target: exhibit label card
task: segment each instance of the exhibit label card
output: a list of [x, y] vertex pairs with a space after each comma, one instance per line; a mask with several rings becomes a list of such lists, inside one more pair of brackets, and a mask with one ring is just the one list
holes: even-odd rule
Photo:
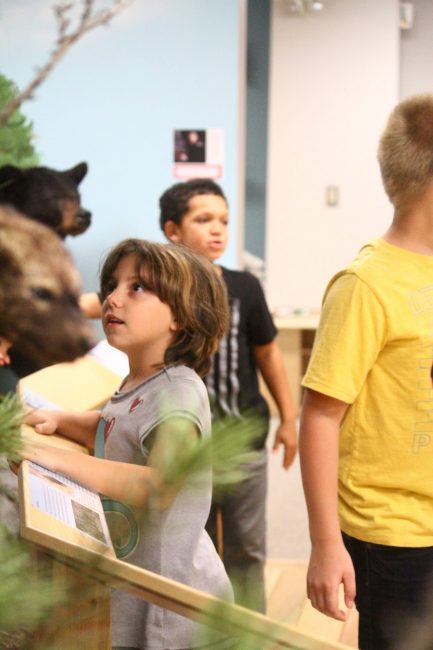
[[99, 494], [92, 491], [62, 474], [51, 471], [33, 462], [29, 462], [29, 486], [32, 506], [52, 516], [66, 524], [87, 534], [108, 546], [113, 547]]

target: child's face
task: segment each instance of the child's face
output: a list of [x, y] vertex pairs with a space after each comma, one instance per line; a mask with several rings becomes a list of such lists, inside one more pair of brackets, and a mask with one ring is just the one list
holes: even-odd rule
[[111, 281], [108, 286], [108, 292], [102, 306], [102, 323], [108, 342], [114, 347], [126, 353], [131, 359], [131, 355], [146, 356], [150, 363], [162, 363], [165, 352], [172, 340], [176, 327], [176, 323], [170, 307], [161, 301], [157, 295], [143, 286], [143, 282], [137, 275], [135, 265], [135, 255], [130, 255], [121, 259], [113, 274]]
[[180, 225], [170, 222], [166, 224], [166, 234], [171, 241], [184, 244], [213, 262], [219, 258], [224, 252], [228, 241], [228, 225], [229, 219], [227, 202], [221, 197], [213, 194], [195, 195], [188, 203], [188, 210], [183, 216]]
[[2, 337], [0, 337], [0, 366], [6, 365], [10, 363], [10, 358], [8, 354], [9, 349], [12, 345], [11, 342], [6, 339]]

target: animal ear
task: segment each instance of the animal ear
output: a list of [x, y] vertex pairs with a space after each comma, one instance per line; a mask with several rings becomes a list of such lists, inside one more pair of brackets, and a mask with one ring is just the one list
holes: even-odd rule
[[71, 178], [75, 183], [77, 185], [80, 183], [87, 173], [88, 169], [88, 166], [86, 162], [82, 162], [70, 169], [63, 172], [63, 173]]
[[5, 188], [10, 184], [18, 179], [22, 176], [23, 172], [21, 169], [12, 165], [6, 165], [0, 168], [0, 191]]

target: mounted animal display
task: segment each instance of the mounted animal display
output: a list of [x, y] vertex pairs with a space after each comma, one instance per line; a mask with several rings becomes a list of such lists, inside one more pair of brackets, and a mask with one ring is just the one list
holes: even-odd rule
[[0, 207], [0, 335], [12, 342], [12, 349], [17, 349], [24, 357], [41, 366], [64, 361], [71, 361], [87, 352], [95, 343], [93, 329], [79, 307], [80, 278], [69, 254], [62, 242], [49, 228], [19, 214], [16, 210]]
[[91, 212], [82, 207], [78, 187], [88, 171], [87, 163], [81, 162], [67, 171], [59, 171], [46, 167], [39, 167], [19, 168], [12, 165], [6, 165], [0, 168], [0, 205], [13, 207], [27, 217], [44, 224], [56, 232], [59, 237], [63, 239], [67, 236], [76, 236], [85, 232], [91, 224]]

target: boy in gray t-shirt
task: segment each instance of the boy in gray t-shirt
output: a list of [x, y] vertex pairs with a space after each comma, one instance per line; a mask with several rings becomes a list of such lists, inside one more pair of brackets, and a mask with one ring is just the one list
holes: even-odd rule
[[[109, 343], [128, 355], [130, 372], [102, 412], [72, 413], [36, 410], [27, 417], [39, 433], [60, 433], [95, 450], [95, 456], [87, 456], [42, 444], [29, 445], [24, 456], [47, 467], [66, 474], [104, 496], [104, 506], [117, 555], [126, 561], [217, 596], [232, 598], [231, 587], [223, 566], [205, 529], [211, 501], [211, 469], [186, 477], [173, 493], [159, 492], [164, 483], [161, 461], [168, 457], [175, 459], [184, 444], [196, 444], [210, 435], [210, 409], [206, 389], [200, 377], [207, 372], [210, 359], [227, 327], [228, 317], [227, 297], [222, 281], [210, 263], [183, 247], [130, 239], [122, 242], [109, 253], [101, 272], [101, 291], [103, 298], [103, 326]], [[143, 650], [176, 650], [194, 647], [199, 643], [200, 624], [121, 591], [115, 591], [113, 597], [113, 647]], [[215, 632], [212, 647], [226, 646], [224, 634]], [[157, 497], [163, 494], [163, 506]]]

